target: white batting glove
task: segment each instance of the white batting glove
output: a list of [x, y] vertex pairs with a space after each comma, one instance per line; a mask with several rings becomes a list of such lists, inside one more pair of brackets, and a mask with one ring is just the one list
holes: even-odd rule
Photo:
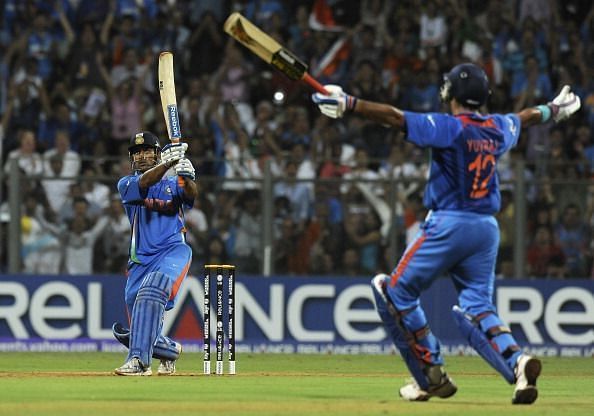
[[185, 157], [185, 153], [188, 147], [188, 143], [170, 143], [163, 147], [161, 154], [161, 163], [166, 165], [170, 168], [172, 166], [181, 159]]
[[570, 91], [570, 85], [565, 85], [557, 96], [553, 100], [547, 104], [551, 110], [552, 116], [555, 122], [563, 121], [579, 110], [581, 106], [581, 101], [579, 97]]
[[357, 102], [357, 98], [345, 93], [339, 85], [325, 85], [324, 87], [331, 95], [325, 95], [321, 93], [316, 93], [312, 95], [312, 100], [318, 107], [322, 113], [328, 117], [336, 119], [342, 117], [347, 110], [353, 110]]
[[175, 174], [179, 176], [186, 177], [191, 178], [189, 179], [195, 180], [196, 176], [195, 173], [195, 169], [192, 164], [190, 160], [186, 158], [181, 158], [177, 163], [174, 168]]

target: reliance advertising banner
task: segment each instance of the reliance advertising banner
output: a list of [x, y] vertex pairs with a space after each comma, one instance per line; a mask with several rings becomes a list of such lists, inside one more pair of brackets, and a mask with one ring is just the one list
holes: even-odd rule
[[[314, 277], [239, 277], [236, 284], [235, 300], [237, 352], [354, 353], [386, 353], [394, 351], [382, 328], [375, 310], [368, 278]], [[119, 351], [123, 348], [112, 339], [111, 326], [114, 321], [128, 322], [123, 297], [125, 279], [117, 276], [4, 276], [0, 278], [0, 351]], [[499, 314], [510, 326], [519, 343], [537, 355], [594, 356], [594, 281], [578, 280], [511, 280], [497, 282], [495, 299]], [[202, 347], [202, 321], [203, 287], [200, 278], [188, 277], [180, 291], [176, 308], [166, 313], [164, 332], [183, 343], [185, 351], [200, 351]], [[451, 307], [456, 303], [456, 293], [450, 281], [444, 278], [438, 280], [421, 299], [432, 329], [441, 340], [445, 354], [472, 354], [451, 318]], [[214, 315], [212, 311], [211, 321], [214, 330]]]

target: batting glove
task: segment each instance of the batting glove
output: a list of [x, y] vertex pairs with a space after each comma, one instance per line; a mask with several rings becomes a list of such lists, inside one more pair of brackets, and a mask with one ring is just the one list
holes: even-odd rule
[[188, 143], [170, 143], [163, 147], [161, 154], [161, 163], [166, 165], [169, 167], [173, 166], [174, 164], [185, 157], [185, 153], [188, 147]]
[[321, 93], [316, 93], [312, 95], [312, 100], [318, 107], [322, 113], [328, 117], [336, 119], [341, 118], [346, 110], [354, 110], [357, 100], [357, 98], [345, 93], [339, 85], [325, 85], [324, 87], [331, 95], [325, 95]]
[[190, 160], [186, 158], [181, 158], [177, 163], [174, 168], [176, 175], [189, 178], [195, 180], [196, 176], [195, 173], [195, 169], [192, 164]]
[[551, 111], [551, 115], [555, 122], [563, 121], [579, 110], [581, 106], [581, 102], [579, 97], [570, 91], [570, 85], [565, 85], [557, 96], [553, 100], [547, 104]]

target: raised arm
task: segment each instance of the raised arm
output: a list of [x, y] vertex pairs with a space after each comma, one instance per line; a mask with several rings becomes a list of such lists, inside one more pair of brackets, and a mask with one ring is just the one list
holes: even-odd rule
[[547, 122], [552, 118], [555, 122], [559, 122], [568, 118], [573, 114], [578, 111], [581, 106], [580, 98], [571, 91], [570, 86], [565, 85], [557, 96], [550, 102], [544, 105], [540, 105], [535, 107], [527, 108], [516, 113], [524, 127]]
[[340, 118], [348, 111], [359, 114], [369, 119], [390, 127], [401, 129], [405, 127], [405, 120], [403, 111], [388, 104], [363, 100], [345, 93], [342, 88], [336, 85], [326, 85], [325, 88], [330, 92], [330, 96], [317, 93], [312, 96], [312, 100], [317, 104], [321, 112], [325, 115], [331, 118]]
[[146, 189], [160, 181], [167, 171], [169, 170], [170, 166], [164, 163], [161, 163], [146, 171], [142, 174], [138, 182], [139, 187], [142, 189]]

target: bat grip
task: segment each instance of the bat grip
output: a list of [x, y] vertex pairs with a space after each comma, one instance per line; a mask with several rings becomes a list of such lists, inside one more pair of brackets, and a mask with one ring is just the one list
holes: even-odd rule
[[305, 83], [309, 84], [312, 88], [316, 90], [316, 91], [326, 95], [330, 95], [329, 91], [325, 89], [323, 85], [321, 84], [309, 74], [310, 73], [305, 72], [302, 79]]

